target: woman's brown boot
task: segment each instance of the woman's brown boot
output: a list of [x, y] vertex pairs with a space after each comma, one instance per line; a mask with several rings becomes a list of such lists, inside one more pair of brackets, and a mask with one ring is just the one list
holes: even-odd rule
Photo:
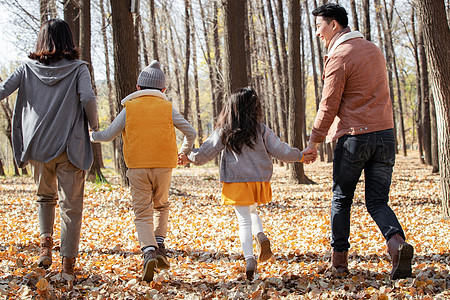
[[52, 262], [52, 252], [53, 242], [52, 237], [48, 237], [42, 236], [40, 238], [40, 253], [39, 257], [38, 262], [39, 267], [46, 269], [47, 269], [51, 266]]
[[73, 282], [75, 281], [75, 275], [74, 271], [76, 259], [75, 257], [62, 257], [62, 267], [61, 276], [63, 280], [74, 283]]

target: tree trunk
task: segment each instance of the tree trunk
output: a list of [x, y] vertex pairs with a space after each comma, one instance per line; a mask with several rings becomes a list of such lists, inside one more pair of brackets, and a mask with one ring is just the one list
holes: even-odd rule
[[353, 22], [354, 30], [359, 31], [359, 24], [357, 12], [355, 0], [350, 0], [351, 11], [352, 13]]
[[[304, 0], [304, 4], [306, 11], [307, 20], [307, 24], [309, 35], [310, 46], [311, 54], [311, 61], [313, 74], [314, 92], [315, 97], [316, 111], [319, 109], [320, 99], [320, 92], [319, 81], [317, 72], [316, 67], [315, 53], [314, 40], [312, 30], [313, 27], [309, 24], [311, 24], [310, 15], [308, 4], [308, 0]], [[324, 157], [324, 151], [323, 143], [319, 144], [319, 149], [320, 161], [323, 162], [325, 158]]]
[[[296, 0], [288, 0], [288, 47], [289, 51], [288, 62], [288, 77], [290, 106], [291, 108], [289, 112], [291, 122], [289, 123], [290, 129], [289, 140], [289, 144], [295, 147], [302, 149], [302, 133], [303, 121], [301, 117], [303, 115], [304, 107], [302, 96], [301, 73], [300, 46], [300, 30], [301, 22], [299, 17], [301, 14], [300, 1]], [[305, 175], [302, 163], [295, 163], [292, 168], [289, 169], [289, 180], [298, 183], [313, 183]]]
[[[107, 18], [104, 5], [104, 1], [100, 0], [100, 9], [102, 21], [102, 28], [101, 28], [105, 53], [105, 69], [106, 77], [107, 91], [109, 106], [109, 111], [110, 123], [112, 123], [116, 116], [115, 111], [115, 105], [113, 95], [113, 91], [111, 79], [110, 63], [109, 58], [109, 49], [107, 33], [106, 26]], [[120, 169], [117, 163], [117, 153], [116, 138], [112, 142], [112, 155], [113, 163], [115, 167], [116, 171]]]
[[415, 10], [414, 5], [415, 4], [411, 5], [411, 9], [412, 7], [411, 16], [411, 24], [413, 40], [413, 50], [416, 66], [416, 109], [414, 115], [414, 120], [416, 124], [417, 129], [419, 156], [420, 163], [425, 164], [423, 153], [423, 134], [422, 117], [421, 80], [420, 64], [418, 52], [418, 40], [415, 27]]
[[[217, 113], [216, 118], [220, 112], [221, 112], [225, 95], [225, 84], [224, 80], [222, 60], [221, 51], [221, 42], [219, 34], [219, 5], [218, 7], [219, 0], [215, 0], [213, 4], [214, 13], [213, 24], [214, 32], [213, 30], [213, 35], [215, 54], [214, 52], [215, 60], [215, 65], [216, 69], [215, 72], [216, 78], [216, 82], [215, 87], [216, 87], [214, 103]], [[214, 161], [215, 165], [220, 164], [217, 156]]]
[[150, 12], [150, 33], [152, 49], [152, 56], [153, 54], [152, 60], [158, 60], [159, 62], [158, 47], [158, 31], [156, 26], [155, 7], [155, 1], [153, 0], [149, 0]]
[[64, 3], [64, 19], [68, 24], [72, 32], [74, 44], [77, 46], [79, 45], [80, 30], [79, 11], [79, 4], [77, 0], [65, 0]]
[[133, 14], [134, 22], [134, 34], [136, 38], [137, 47], [138, 51], [138, 72], [141, 73], [139, 72], [143, 69], [142, 64], [142, 60], [141, 53], [143, 53], [143, 47], [141, 42], [140, 33], [140, 26], [142, 23], [141, 18], [139, 12], [137, 12]]
[[382, 26], [384, 34], [384, 45], [386, 57], [386, 61], [388, 74], [388, 80], [389, 86], [390, 96], [392, 103], [393, 115], [394, 123], [395, 145], [396, 143], [395, 151], [397, 155], [398, 149], [397, 145], [398, 145], [396, 122], [395, 107], [395, 98], [393, 84], [393, 54], [389, 45], [389, 41], [393, 39], [390, 38], [391, 32], [390, 20], [391, 20], [392, 13], [388, 11], [387, 6], [385, 0], [383, 0], [384, 6], [385, 7], [381, 7], [379, 0], [375, 0], [376, 9], [385, 12], [385, 17], [384, 20], [381, 13], [377, 14], [378, 23], [379, 21]]
[[4, 169], [4, 165], [2, 160], [0, 157], [0, 176], [6, 176]]
[[[12, 130], [12, 121], [13, 111], [10, 105], [9, 101], [9, 97], [8, 96], [5, 100], [1, 101], [0, 102], [0, 106], [1, 104], [4, 113], [7, 124], [5, 127], [5, 131], [4, 132], [8, 139], [11, 148], [13, 151]], [[13, 159], [14, 171], [14, 176], [20, 176], [19, 169], [15, 159]], [[2, 81], [1, 77], [0, 79], [0, 83]]]
[[284, 109], [286, 117], [286, 122], [288, 123], [292, 121], [289, 118], [289, 96], [288, 73], [288, 62], [286, 47], [286, 40], [284, 14], [283, 4], [283, 0], [277, 0], [278, 5], [276, 5], [276, 10], [278, 22], [279, 34], [278, 38], [280, 42], [280, 60], [282, 68], [282, 75], [281, 79], [282, 89], [284, 92]]
[[[195, 100], [195, 121], [197, 129], [197, 133], [199, 145], [203, 144], [203, 129], [202, 125], [201, 116], [199, 89], [198, 69], [197, 62], [197, 53], [196, 49], [197, 49], [196, 43], [195, 28], [192, 23], [192, 37], [191, 35], [192, 42], [192, 46], [193, 52], [192, 51], [193, 68], [194, 78]], [[191, 14], [192, 12], [192, 7], [191, 9]]]
[[184, 82], [183, 86], [184, 98], [184, 117], [187, 121], [191, 120], [190, 104], [189, 89], [189, 76], [190, 54], [190, 50], [191, 44], [190, 40], [191, 36], [190, 29], [191, 25], [190, 24], [191, 21], [190, 16], [190, 0], [185, 0], [185, 32], [186, 36], [185, 49], [185, 59]]
[[425, 47], [423, 43], [423, 26], [421, 22], [419, 22], [418, 42], [420, 63], [421, 83], [422, 115], [422, 130], [423, 128], [422, 137], [423, 147], [425, 158], [425, 162], [428, 166], [432, 164], [431, 147], [431, 130], [430, 107], [430, 103], [428, 75], [427, 57], [425, 51]]
[[287, 120], [285, 106], [286, 108], [282, 82], [283, 82], [283, 77], [281, 61], [279, 51], [278, 42], [273, 14], [271, 0], [267, 0], [269, 19], [273, 49], [275, 58], [275, 73], [274, 71], [275, 79], [275, 83], [277, 90], [277, 94], [276, 99], [279, 124], [280, 129], [279, 136], [282, 141], [287, 141], [288, 130], [287, 127]]
[[276, 116], [277, 116], [277, 111], [276, 104], [274, 98], [276, 97], [275, 86], [274, 72], [272, 66], [272, 57], [269, 39], [269, 35], [268, 31], [267, 20], [265, 13], [264, 6], [261, 0], [259, 0], [257, 7], [259, 7], [259, 13], [258, 14], [260, 23], [263, 30], [263, 35], [262, 37], [263, 41], [264, 57], [265, 65], [264, 72], [266, 73], [267, 79], [269, 82], [268, 88], [273, 91], [269, 94], [267, 103], [269, 114], [268, 122], [274, 132], [278, 135], [280, 135], [279, 120]]
[[[90, 0], [81, 0], [80, 3], [80, 58], [88, 63], [88, 67], [90, 72], [91, 78], [92, 87], [96, 96], [97, 96], [97, 92], [92, 65], [91, 58], [91, 25]], [[100, 182], [107, 182], [101, 171], [103, 164], [101, 148], [101, 143], [92, 143], [93, 155], [93, 163], [88, 173], [87, 180], [91, 181]]]
[[[117, 106], [116, 104], [117, 114], [122, 108], [120, 101], [128, 95], [135, 91], [135, 87], [138, 75], [138, 68], [137, 45], [134, 35], [130, 34], [133, 30], [133, 19], [130, 10], [131, 3], [130, 0], [111, 0], [112, 22], [113, 32], [114, 54], [115, 81]], [[126, 175], [127, 168], [123, 158], [123, 142], [120, 136], [117, 140], [117, 147], [120, 152], [119, 161], [121, 179], [123, 185], [128, 185], [128, 181]]]
[[229, 96], [233, 90], [244, 87], [248, 85], [247, 70], [247, 65], [245, 51], [245, 12], [246, 0], [227, 0], [224, 4], [225, 36], [225, 43], [226, 67], [226, 77], [227, 93]]
[[[212, 52], [210, 42], [211, 44], [211, 40], [208, 35], [211, 29], [207, 26], [205, 13], [203, 5], [201, 0], [198, 0], [200, 9], [203, 31], [205, 42], [206, 51], [204, 51], [204, 57], [206, 61], [208, 68], [209, 77], [210, 85], [211, 99], [213, 120], [215, 121], [217, 116], [217, 110], [215, 102], [216, 100], [216, 96], [215, 94], [217, 89], [216, 86], [216, 69], [213, 61], [211, 57]], [[199, 132], [199, 143], [202, 138]]]
[[368, 0], [363, 0], [363, 34], [366, 40], [371, 41], [371, 31], [370, 12], [370, 1]]
[[439, 144], [438, 138], [437, 125], [438, 127], [435, 105], [434, 101], [431, 99], [430, 103], [431, 105], [430, 109], [431, 109], [431, 140], [432, 162], [432, 173], [438, 173], [439, 171], [439, 167], [438, 146], [438, 142]]
[[436, 113], [438, 132], [438, 139], [440, 179], [441, 184], [442, 208], [444, 216], [450, 218], [450, 71], [447, 64], [450, 60], [450, 31], [446, 17], [444, 1], [438, 0], [423, 0], [417, 2], [423, 26], [423, 32], [425, 48], [429, 66], [431, 70], [431, 83], [436, 109]]
[[274, 72], [272, 66], [272, 57], [269, 39], [269, 35], [268, 31], [267, 20], [265, 13], [264, 6], [261, 0], [258, 3], [260, 13], [258, 14], [260, 23], [261, 23], [261, 28], [263, 28], [263, 36], [262, 36], [265, 61], [265, 72], [268, 82], [269, 82], [268, 87], [270, 91], [266, 104], [268, 107], [268, 122], [273, 130], [277, 135], [280, 135], [279, 117], [277, 119], [277, 110], [276, 101], [273, 99], [276, 97], [275, 86]]
[[53, 18], [57, 18], [58, 15], [55, 0], [41, 0], [39, 1], [40, 5], [40, 21], [41, 25], [46, 21]]

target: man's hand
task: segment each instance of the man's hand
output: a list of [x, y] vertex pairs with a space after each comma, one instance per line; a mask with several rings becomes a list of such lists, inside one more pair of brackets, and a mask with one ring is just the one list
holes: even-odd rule
[[317, 150], [319, 144], [318, 143], [314, 143], [310, 141], [308, 143], [308, 147], [303, 150], [302, 152], [304, 156], [303, 157], [302, 162], [306, 164], [312, 163], [316, 160], [318, 155]]

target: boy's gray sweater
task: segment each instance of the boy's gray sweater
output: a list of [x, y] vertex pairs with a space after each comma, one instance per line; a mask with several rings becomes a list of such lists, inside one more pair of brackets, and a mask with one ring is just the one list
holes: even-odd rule
[[19, 167], [24, 167], [30, 159], [41, 162], [48, 162], [66, 151], [69, 159], [76, 167], [85, 170], [89, 169], [93, 160], [93, 155], [89, 137], [88, 122], [92, 130], [98, 130], [97, 103], [91, 85], [91, 79], [86, 62], [79, 60], [69, 60], [65, 59], [45, 65], [34, 60], [28, 61], [20, 65], [7, 79], [0, 83], [0, 99], [4, 99], [19, 88], [14, 110], [12, 132], [14, 156]]
[[286, 143], [281, 141], [271, 129], [262, 123], [253, 148], [244, 145], [240, 155], [226, 148], [222, 142], [221, 137], [221, 129], [216, 129], [210, 137], [203, 143], [201, 147], [193, 150], [187, 157], [196, 165], [202, 165], [213, 159], [222, 151], [221, 155], [220, 172], [220, 182], [269, 182], [273, 172], [272, 156], [273, 157], [284, 162], [299, 162], [303, 155], [299, 149], [291, 147]]

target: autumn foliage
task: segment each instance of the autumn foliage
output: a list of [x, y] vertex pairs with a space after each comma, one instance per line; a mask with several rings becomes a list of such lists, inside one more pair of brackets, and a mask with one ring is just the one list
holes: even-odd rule
[[175, 169], [171, 191], [171, 221], [166, 245], [172, 266], [170, 270], [159, 272], [150, 284], [140, 281], [142, 262], [134, 225], [129, 190], [113, 183], [120, 181], [117, 177], [109, 177], [110, 185], [86, 184], [84, 216], [79, 257], [76, 265], [77, 283], [71, 288], [60, 282], [59, 234], [61, 225], [56, 221], [53, 266], [47, 270], [38, 269], [36, 262], [39, 248], [36, 196], [31, 177], [0, 179], [0, 299], [185, 299], [277, 299], [281, 298], [302, 299], [332, 298], [355, 299], [442, 299], [450, 298], [450, 221], [441, 218], [439, 186], [439, 175], [432, 174], [430, 168], [418, 164], [418, 157], [397, 157], [390, 203], [404, 228], [408, 240], [415, 248], [412, 278], [393, 281], [389, 279], [390, 259], [386, 252], [385, 241], [364, 207], [363, 176], [356, 193], [352, 213], [351, 244], [349, 263], [350, 276], [344, 279], [334, 278], [330, 265], [330, 230], [331, 164], [319, 163], [305, 166], [305, 173], [318, 184], [312, 185], [289, 185], [285, 168], [276, 167], [272, 183], [274, 197], [272, 203], [259, 208], [266, 232], [272, 242], [275, 258], [259, 265], [255, 281], [245, 281], [245, 266], [240, 245], [236, 218], [232, 208], [219, 205], [220, 189], [217, 167], [182, 169]]

